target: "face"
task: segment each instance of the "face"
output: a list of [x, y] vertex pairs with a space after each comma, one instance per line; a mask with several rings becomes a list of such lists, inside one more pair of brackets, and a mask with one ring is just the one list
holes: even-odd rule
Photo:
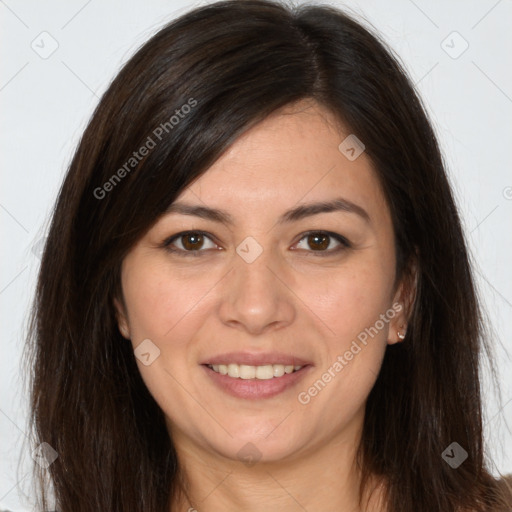
[[[334, 440], [352, 439], [361, 429], [365, 402], [379, 371], [387, 343], [399, 342], [397, 332], [405, 322], [401, 299], [401, 286], [395, 286], [394, 234], [389, 210], [371, 162], [364, 152], [356, 159], [349, 146], [338, 147], [349, 134], [330, 113], [314, 102], [281, 110], [246, 132], [208, 170], [178, 197], [171, 210], [158, 220], [125, 258], [122, 265], [123, 306], [116, 301], [120, 331], [132, 342], [141, 376], [167, 418], [168, 427], [176, 445], [237, 461], [251, 455], [263, 461], [292, 460], [329, 445]], [[338, 209], [307, 208], [311, 204], [337, 201]]]

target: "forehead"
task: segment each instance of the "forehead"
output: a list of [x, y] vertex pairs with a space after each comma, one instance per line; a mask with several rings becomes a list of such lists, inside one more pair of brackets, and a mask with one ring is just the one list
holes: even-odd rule
[[315, 102], [302, 102], [292, 106], [288, 106], [276, 112], [241, 135], [208, 170], [192, 183], [177, 199], [193, 203], [203, 202], [212, 207], [242, 212], [263, 210], [269, 213], [301, 203], [331, 199], [341, 196], [368, 209], [371, 216], [387, 208], [377, 175], [370, 160], [364, 152], [355, 159], [350, 159], [338, 147], [351, 134], [333, 114]]

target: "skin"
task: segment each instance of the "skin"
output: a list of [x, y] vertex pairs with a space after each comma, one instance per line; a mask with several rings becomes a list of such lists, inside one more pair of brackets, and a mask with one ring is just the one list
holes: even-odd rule
[[[371, 162], [364, 152], [352, 162], [337, 147], [349, 134], [330, 112], [311, 100], [278, 111], [243, 134], [204, 174], [180, 195], [178, 201], [227, 210], [235, 220], [233, 227], [197, 217], [173, 213], [159, 219], [125, 258], [122, 265], [123, 301], [116, 301], [120, 331], [135, 347], [148, 338], [160, 349], [160, 356], [147, 366], [136, 360], [146, 385], [166, 415], [168, 428], [176, 447], [188, 497], [176, 497], [170, 510], [266, 512], [271, 507], [286, 512], [307, 510], [382, 511], [382, 481], [372, 479], [375, 492], [367, 508], [357, 506], [360, 475], [354, 460], [361, 434], [366, 400], [379, 371], [387, 344], [401, 342], [396, 333], [406, 325], [405, 309], [389, 320], [308, 404], [299, 403], [298, 394], [307, 390], [348, 349], [355, 338], [395, 304], [404, 304], [405, 284], [395, 282], [394, 234], [390, 213]], [[253, 401], [229, 396], [215, 386], [199, 363], [211, 356], [237, 350], [282, 351], [310, 360], [314, 367], [297, 385], [274, 397]], [[275, 222], [283, 212], [300, 204], [342, 196], [367, 210], [369, 221], [353, 213], [341, 211], [317, 214], [282, 226]], [[198, 243], [184, 236], [174, 241], [175, 249], [203, 251], [196, 257], [171, 253], [161, 246], [166, 239], [184, 230], [204, 230], [213, 236]], [[331, 231], [347, 238], [353, 246], [334, 253], [341, 244], [331, 237], [323, 248], [303, 234], [315, 230]], [[254, 238], [264, 250], [256, 260], [248, 264], [235, 250], [248, 235]], [[259, 461], [249, 467], [237, 453], [249, 442], [257, 446]]]

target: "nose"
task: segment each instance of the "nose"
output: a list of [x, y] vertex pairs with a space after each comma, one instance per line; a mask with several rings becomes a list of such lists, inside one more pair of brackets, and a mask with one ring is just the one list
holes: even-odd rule
[[293, 301], [295, 296], [287, 285], [284, 265], [279, 264], [272, 250], [264, 250], [254, 261], [249, 262], [237, 254], [234, 259], [234, 267], [225, 281], [222, 291], [222, 301], [219, 313], [222, 322], [228, 326], [242, 330], [252, 335], [257, 335], [284, 328], [292, 323], [296, 314], [296, 309]]

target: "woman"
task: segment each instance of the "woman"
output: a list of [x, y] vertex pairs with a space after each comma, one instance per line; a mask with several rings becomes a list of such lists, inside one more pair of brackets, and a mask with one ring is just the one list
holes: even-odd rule
[[220, 2], [191, 11], [160, 30], [126, 64], [102, 98], [80, 142], [59, 195], [41, 265], [30, 348], [33, 358], [32, 419], [50, 482], [41, 473], [41, 504], [46, 510], [51, 490], [59, 511], [188, 511], [333, 510], [377, 512], [508, 510], [510, 495], [491, 475], [483, 451], [479, 356], [487, 346], [461, 225], [432, 128], [405, 72], [379, 39], [338, 9], [322, 6], [289, 7], [264, 0]]

